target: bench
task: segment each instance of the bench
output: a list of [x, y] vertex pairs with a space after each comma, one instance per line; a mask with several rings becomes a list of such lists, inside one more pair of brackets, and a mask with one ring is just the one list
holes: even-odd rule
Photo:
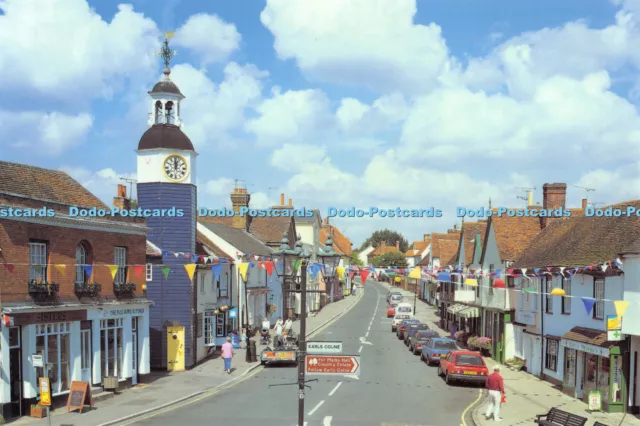
[[609, 426], [604, 424], [603, 423], [597, 422], [596, 422], [592, 425], [595, 426]]
[[565, 426], [584, 426], [588, 419], [565, 411], [560, 410], [556, 408], [551, 408], [549, 412], [545, 414], [536, 416], [537, 418], [534, 422], [539, 425], [556, 426], [560, 425]]

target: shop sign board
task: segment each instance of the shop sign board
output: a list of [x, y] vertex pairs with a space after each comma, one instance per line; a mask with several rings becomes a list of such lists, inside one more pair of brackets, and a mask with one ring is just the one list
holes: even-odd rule
[[35, 368], [42, 368], [44, 367], [43, 356], [42, 354], [32, 354], [31, 358], [32, 362], [32, 366]]
[[585, 343], [573, 341], [574, 340], [561, 339], [561, 346], [596, 355], [608, 358], [609, 356], [609, 349]]
[[68, 311], [62, 311], [42, 312], [28, 313], [12, 314], [11, 318], [13, 321], [13, 325], [18, 326], [33, 324], [40, 324], [64, 322], [82, 321], [87, 319], [87, 310], [70, 310]]
[[146, 313], [146, 308], [140, 307], [142, 308], [134, 308], [116, 309], [104, 310], [104, 318], [113, 318], [131, 316], [142, 316]]
[[590, 391], [588, 395], [588, 410], [591, 411], [602, 411], [602, 396], [601, 392], [597, 391]]
[[620, 330], [608, 330], [607, 333], [607, 341], [620, 341], [624, 340], [623, 334], [622, 334]]

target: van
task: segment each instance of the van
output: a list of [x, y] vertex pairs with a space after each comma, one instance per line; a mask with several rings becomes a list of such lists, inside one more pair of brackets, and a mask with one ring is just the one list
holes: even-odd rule
[[406, 319], [410, 319], [414, 317], [414, 313], [412, 304], [407, 303], [399, 303], [395, 310], [395, 315], [392, 322], [392, 331], [395, 331], [399, 323]]

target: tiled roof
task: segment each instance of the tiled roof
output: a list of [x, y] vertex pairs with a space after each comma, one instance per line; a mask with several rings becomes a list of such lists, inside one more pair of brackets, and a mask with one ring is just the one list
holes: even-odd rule
[[589, 344], [596, 346], [607, 348], [615, 345], [618, 342], [612, 341], [608, 341], [607, 331], [598, 330], [584, 327], [573, 327], [569, 332], [565, 333], [561, 338]]
[[414, 249], [415, 249], [419, 252], [417, 253], [420, 254], [427, 248], [430, 243], [430, 241], [416, 241], [413, 243]]
[[214, 255], [218, 257], [227, 258], [228, 256], [227, 254], [201, 232], [197, 230], [196, 254], [201, 255], [208, 256], [209, 254], [205, 248], [209, 251]]
[[[529, 245], [536, 235], [540, 233], [541, 229], [540, 219], [536, 217], [511, 217], [503, 215], [499, 217], [494, 215], [489, 218], [489, 222], [493, 227], [495, 237], [501, 261], [516, 261], [522, 253]], [[550, 224], [557, 220], [563, 220], [560, 218], [549, 221]], [[483, 241], [483, 245], [487, 241]]]
[[376, 257], [387, 253], [396, 252], [398, 251], [395, 246], [391, 246], [381, 245], [377, 247], [376, 247], [373, 252], [371, 252], [369, 256]]
[[0, 192], [53, 203], [86, 207], [96, 207], [102, 209], [108, 209], [106, 205], [79, 183], [64, 172], [15, 163], [0, 161]]
[[352, 256], [352, 244], [350, 240], [334, 225], [323, 225], [320, 231], [320, 235], [319, 236], [321, 244], [325, 244], [327, 238], [330, 233], [332, 235], [333, 247], [335, 251], [345, 256]]
[[[282, 239], [285, 232], [288, 232], [292, 223], [293, 219], [292, 217], [277, 217], [274, 216], [270, 217], [255, 217], [251, 219], [249, 231], [257, 237], [265, 244], [278, 244]], [[295, 245], [295, 242], [290, 241], [290, 245]]]
[[450, 265], [454, 266], [458, 250], [459, 242], [458, 240], [442, 239], [438, 239], [438, 256], [436, 256], [440, 258], [440, 265], [443, 266]]
[[463, 263], [466, 265], [472, 265], [475, 254], [475, 243], [476, 235], [480, 233], [480, 238], [481, 242], [484, 241], [484, 237], [487, 229], [487, 221], [481, 221], [477, 222], [467, 222], [463, 223], [462, 228], [461, 239], [464, 239], [464, 250], [465, 258], [459, 263]]
[[223, 224], [228, 226], [232, 226], [233, 222], [233, 217], [221, 217], [215, 216], [211, 217], [207, 216], [200, 216], [197, 221], [203, 224], [208, 223], [212, 223]]
[[205, 227], [222, 239], [243, 253], [260, 256], [271, 256], [272, 250], [252, 234], [241, 229], [237, 229], [226, 225], [215, 223], [200, 223]]
[[[615, 259], [620, 254], [640, 240], [640, 217], [633, 215], [629, 217], [597, 217], [575, 216], [555, 219], [535, 237], [514, 264], [515, 268], [524, 267], [528, 268], [539, 267], [562, 266], [584, 266]], [[634, 206], [640, 210], [640, 199], [611, 206], [615, 208], [626, 208], [626, 206]]]
[[313, 215], [311, 216], [297, 216], [299, 215], [294, 216], [294, 220], [296, 224], [299, 223], [308, 223], [312, 224], [315, 221], [322, 221], [319, 209], [313, 209]]
[[419, 250], [413, 249], [409, 249], [404, 253], [405, 257], [415, 257], [419, 255], [420, 255], [421, 252]]

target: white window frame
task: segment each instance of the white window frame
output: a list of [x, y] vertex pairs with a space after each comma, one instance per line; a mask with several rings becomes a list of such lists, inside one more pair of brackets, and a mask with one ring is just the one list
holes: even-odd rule
[[594, 285], [593, 283], [594, 293], [594, 298], [596, 301], [594, 305], [593, 314], [593, 319], [604, 320], [604, 303], [603, 299], [605, 298], [605, 282], [604, 278], [601, 279], [594, 279]]
[[47, 242], [29, 242], [29, 279], [32, 280], [43, 283], [47, 283]]
[[114, 264], [118, 266], [114, 281], [115, 284], [123, 284], [126, 282], [127, 262], [127, 251], [126, 247], [119, 247], [115, 246], [114, 249]]
[[84, 267], [87, 263], [87, 252], [86, 248], [83, 244], [79, 244], [76, 248], [76, 253], [75, 258], [76, 268], [75, 266], [76, 272], [75, 283], [79, 285], [85, 284], [87, 279], [86, 274]]
[[[113, 371], [118, 372], [119, 362], [123, 361], [118, 359], [117, 348], [117, 338], [114, 337], [113, 350], [117, 352], [114, 353], [114, 361], [115, 365], [110, 370], [109, 361], [109, 346], [108, 342], [109, 338], [109, 333], [116, 333], [119, 328], [122, 334], [123, 357], [125, 353], [124, 328], [124, 318], [113, 318], [114, 323], [110, 326], [109, 319], [100, 320], [100, 331], [105, 330], [105, 339], [104, 344], [106, 351], [104, 355], [105, 361], [105, 371], [102, 372], [103, 377], [112, 376]], [[125, 377], [118, 376], [119, 380]], [[122, 369], [122, 373], [124, 376], [124, 369]]]
[[545, 280], [546, 284], [545, 289], [546, 296], [545, 294], [545, 313], [553, 314], [553, 297], [550, 292], [553, 290], [553, 278], [551, 277], [546, 277]]
[[152, 281], [153, 277], [153, 266], [151, 263], [147, 263], [146, 266], [145, 272], [145, 276], [146, 282], [148, 282]]
[[201, 273], [199, 273], [198, 276], [198, 280], [200, 284], [200, 294], [203, 295], [205, 294], [205, 274]]
[[[49, 336], [56, 335], [58, 340], [57, 349], [57, 368], [58, 366], [57, 376], [59, 380], [58, 382], [50, 383], [52, 396], [67, 394], [70, 390], [61, 391], [62, 384], [61, 365], [61, 354], [60, 335], [71, 335], [71, 325], [70, 321], [65, 323], [36, 324], [36, 338], [40, 336], [44, 337], [44, 346], [43, 361], [44, 365], [49, 364], [49, 349], [48, 351]], [[71, 388], [71, 383], [73, 379], [73, 372], [72, 365], [74, 361], [71, 356], [71, 338], [69, 338], [69, 388]], [[38, 387], [38, 395], [40, 395], [40, 391]]]
[[552, 371], [557, 371], [558, 351], [559, 341], [552, 339], [546, 339], [545, 364], [545, 369]]
[[204, 345], [205, 347], [215, 346], [216, 329], [217, 321], [214, 311], [210, 310], [204, 312], [203, 317], [203, 325]]
[[561, 278], [562, 282], [561, 282], [563, 290], [565, 291], [566, 296], [562, 296], [562, 314], [571, 314], [571, 300], [572, 282], [571, 278], [567, 278], [563, 276]]
[[217, 315], [216, 322], [216, 337], [226, 337], [227, 333], [227, 322], [225, 317], [225, 313], [220, 313]]
[[81, 346], [81, 369], [87, 369], [91, 368], [91, 360], [92, 356], [91, 345], [92, 347], [91, 330], [89, 329], [81, 330], [81, 340], [80, 338]]

